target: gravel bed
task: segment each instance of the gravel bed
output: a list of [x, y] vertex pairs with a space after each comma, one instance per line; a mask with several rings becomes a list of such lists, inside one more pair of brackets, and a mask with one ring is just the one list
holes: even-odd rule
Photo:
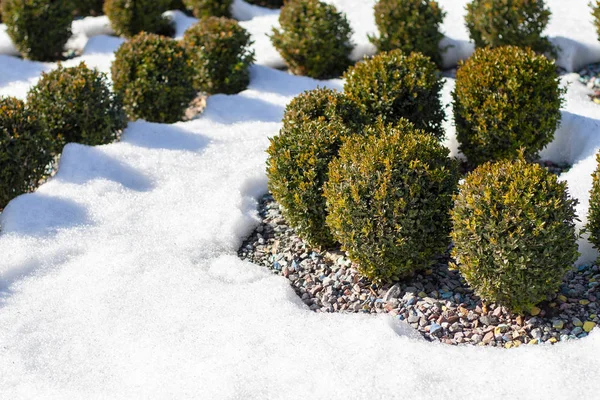
[[599, 321], [600, 305], [600, 271], [597, 265], [575, 267], [566, 275], [559, 292], [532, 310], [531, 315], [519, 316], [496, 304], [483, 304], [457, 272], [448, 268], [448, 257], [441, 258], [436, 265], [406, 281], [390, 285], [379, 286], [360, 276], [354, 263], [339, 249], [322, 250], [309, 247], [287, 224], [277, 203], [269, 193], [260, 200], [259, 211], [262, 222], [244, 242], [238, 252], [240, 258], [269, 268], [273, 273], [286, 277], [300, 298], [313, 312], [371, 313], [388, 313], [419, 331], [426, 339], [453, 345], [483, 345], [509, 348], [527, 344], [550, 344], [585, 337]]

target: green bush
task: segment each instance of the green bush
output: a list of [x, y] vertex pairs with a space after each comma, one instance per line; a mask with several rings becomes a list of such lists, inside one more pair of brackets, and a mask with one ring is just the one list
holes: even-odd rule
[[185, 32], [182, 43], [192, 60], [196, 72], [195, 85], [196, 89], [210, 93], [219, 93], [234, 94], [246, 89], [250, 81], [249, 66], [254, 62], [254, 52], [251, 48], [252, 43], [250, 34], [234, 20], [222, 17], [208, 17], [202, 19], [196, 24]]
[[393, 127], [379, 122], [366, 128], [367, 138], [357, 136], [349, 138], [340, 149], [339, 156], [330, 163], [329, 177], [324, 189], [328, 213], [326, 221], [335, 239], [339, 241], [352, 260], [358, 263], [360, 273], [374, 281], [393, 281], [409, 276], [415, 271], [429, 268], [435, 261], [436, 257], [446, 251], [450, 243], [449, 235], [450, 223], [449, 211], [459, 178], [457, 161], [449, 158], [449, 150], [440, 144], [438, 140], [429, 134], [415, 129], [413, 124], [403, 118]]
[[530, 48], [539, 53], [548, 53], [556, 56], [556, 51], [547, 38], [541, 35], [549, 21], [551, 13], [545, 6], [544, 0], [474, 0], [466, 6], [467, 13], [465, 17], [466, 25], [471, 38], [475, 43], [476, 47], [496, 47], [510, 45]]
[[72, 0], [74, 4], [74, 10], [75, 15], [82, 16], [98, 16], [103, 14], [103, 10], [104, 0]]
[[592, 14], [594, 21], [593, 20], [598, 36], [599, 41], [600, 39], [600, 0], [596, 0], [595, 3], [590, 3], [590, 4], [592, 8]]
[[561, 118], [560, 108], [563, 100], [555, 65], [545, 57], [536, 55], [532, 50], [509, 46], [492, 49], [478, 49], [472, 57], [462, 64], [457, 73], [455, 89], [453, 95], [454, 117], [459, 148], [473, 165], [478, 165], [484, 162], [516, 157], [523, 148], [526, 159], [532, 159], [552, 140]]
[[196, 18], [200, 18], [213, 16], [218, 17], [231, 17], [230, 10], [231, 5], [234, 0], [184, 0], [184, 4], [186, 5], [188, 9], [192, 10], [193, 14]]
[[196, 94], [193, 85], [194, 71], [191, 60], [183, 48], [175, 40], [153, 34], [140, 33], [129, 41], [122, 44], [115, 54], [115, 60], [112, 65], [112, 75], [115, 91], [122, 98], [126, 111], [131, 119], [142, 118], [153, 122], [172, 123], [180, 120], [189, 104]]
[[16, 98], [0, 97], [0, 208], [4, 208], [10, 200], [19, 195], [33, 190], [47, 174], [47, 168], [53, 160], [52, 151], [52, 141], [39, 123], [34, 114], [27, 110], [24, 103]]
[[440, 42], [444, 37], [439, 28], [446, 14], [435, 0], [379, 0], [374, 7], [376, 24], [379, 31], [379, 36], [370, 36], [369, 40], [376, 46], [379, 51], [387, 51], [399, 49], [406, 53], [419, 52], [431, 58], [439, 68], [443, 65], [439, 46]]
[[437, 74], [436, 67], [429, 58], [419, 53], [405, 54], [399, 50], [395, 50], [379, 54], [372, 58], [358, 64], [348, 70], [345, 75], [346, 81], [344, 88], [345, 93], [360, 105], [372, 123], [380, 116], [386, 123], [395, 123], [401, 118], [405, 118], [412, 122], [419, 129], [425, 130], [440, 139], [444, 137], [444, 132], [442, 126], [445, 116], [440, 98], [444, 80]]
[[284, 4], [284, 0], [246, 0], [248, 3], [264, 7], [275, 9], [281, 8]]
[[171, 21], [167, 18], [163, 17], [162, 13], [169, 8], [170, 0], [105, 0], [103, 11], [108, 17], [114, 31], [119, 35], [130, 38], [141, 32], [156, 33], [171, 37], [174, 33], [174, 28]]
[[91, 70], [82, 62], [78, 67], [64, 68], [60, 65], [57, 69], [49, 73], [44, 73], [36, 86], [31, 89], [28, 95], [28, 105], [30, 109], [39, 119], [44, 128], [56, 142], [57, 152], [65, 143], [74, 142], [89, 145], [98, 145], [108, 143], [114, 140], [118, 132], [126, 127], [127, 121], [120, 99], [111, 92], [106, 75], [95, 70]]
[[588, 216], [588, 221], [585, 229], [589, 234], [589, 240], [596, 249], [600, 249], [600, 151], [596, 156], [597, 164], [597, 168], [592, 176], [593, 180], [592, 189], [590, 190], [590, 194]]
[[71, 24], [73, 20], [73, 10], [71, 1], [27, 0], [2, 0], [1, 4], [3, 21], [7, 27], [7, 32], [18, 50], [24, 58], [41, 61], [50, 61], [62, 58], [63, 49], [71, 34]]
[[318, 89], [300, 94], [287, 106], [283, 121], [283, 126], [278, 136], [272, 138], [268, 151], [267, 170], [269, 190], [283, 208], [284, 215], [291, 226], [295, 228], [299, 235], [313, 245], [327, 247], [333, 245], [334, 241], [328, 228], [325, 224], [326, 209], [322, 191], [323, 185], [327, 180], [328, 166], [331, 160], [336, 156], [343, 139], [355, 130], [348, 127], [357, 127], [361, 121], [355, 105], [342, 94], [328, 89]]
[[338, 13], [335, 7], [316, 0], [289, 0], [284, 5], [279, 16], [280, 30], [274, 28], [271, 37], [271, 41], [286, 63], [292, 73], [317, 78], [327, 78], [336, 77], [343, 73], [352, 63], [349, 58], [353, 45], [350, 39], [352, 31], [348, 21], [342, 13]]
[[482, 299], [504, 305], [516, 312], [526, 311], [558, 289], [563, 277], [578, 257], [574, 219], [576, 201], [568, 196], [566, 182], [558, 182], [557, 176], [537, 164], [529, 164], [520, 158], [514, 161], [508, 160], [483, 164], [467, 176], [456, 198], [452, 214], [453, 228], [452, 237], [455, 245], [453, 252], [458, 269], [469, 284]]

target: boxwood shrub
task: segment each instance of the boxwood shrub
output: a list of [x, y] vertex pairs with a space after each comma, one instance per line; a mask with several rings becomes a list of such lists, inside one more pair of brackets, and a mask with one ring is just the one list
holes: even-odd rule
[[191, 10], [193, 14], [196, 18], [200, 18], [213, 16], [220, 17], [231, 17], [230, 10], [231, 5], [234, 0], [183, 0], [187, 8]]
[[470, 37], [475, 43], [476, 47], [495, 47], [509, 45], [528, 47], [539, 53], [557, 54], [547, 37], [541, 35], [549, 21], [551, 14], [550, 10], [545, 6], [544, 0], [474, 0], [467, 4], [465, 20]]
[[52, 149], [52, 141], [40, 124], [35, 115], [28, 110], [23, 102], [15, 98], [5, 97], [0, 97], [0, 209], [4, 208], [10, 200], [19, 195], [31, 191], [37, 187], [41, 179], [47, 175], [48, 167], [53, 160]]
[[441, 102], [441, 92], [443, 85], [443, 80], [438, 74], [435, 64], [427, 57], [419, 53], [406, 54], [399, 50], [394, 50], [389, 52], [381, 53], [350, 68], [345, 75], [346, 82], [344, 88], [345, 93], [358, 104], [360, 104], [364, 112], [373, 123], [379, 116], [387, 123], [395, 123], [401, 118], [405, 118], [415, 124], [416, 128], [424, 130], [439, 138], [445, 136], [442, 126], [445, 116]]
[[449, 151], [432, 135], [416, 129], [408, 120], [402, 119], [393, 126], [378, 122], [366, 128], [366, 137], [352, 136], [344, 143], [339, 152], [339, 157], [331, 162], [324, 192], [328, 212], [326, 221], [335, 239], [339, 241], [352, 260], [358, 263], [360, 273], [374, 281], [393, 281], [409, 276], [415, 271], [429, 268], [435, 261], [437, 256], [444, 253], [449, 245], [450, 220], [449, 211], [459, 178], [457, 161], [449, 158]]
[[442, 67], [442, 58], [439, 45], [444, 36], [440, 31], [440, 27], [446, 14], [435, 0], [379, 0], [374, 7], [375, 19], [379, 32], [379, 36], [369, 36], [369, 40], [376, 46], [379, 51], [387, 51], [399, 49], [406, 53], [419, 52], [431, 58], [438, 67]]
[[360, 117], [354, 104], [341, 93], [327, 89], [317, 89], [299, 95], [287, 106], [283, 122], [283, 126], [278, 136], [272, 138], [268, 151], [267, 170], [269, 189], [278, 203], [282, 206], [284, 215], [291, 226], [295, 228], [299, 235], [312, 245], [329, 247], [335, 243], [325, 222], [326, 210], [323, 195], [323, 185], [327, 180], [329, 163], [336, 156], [344, 138], [354, 132], [360, 123]]
[[113, 30], [119, 35], [130, 38], [141, 32], [155, 33], [168, 36], [172, 36], [174, 32], [174, 28], [171, 21], [163, 16], [163, 12], [169, 8], [170, 0], [105, 0], [103, 11], [109, 18]]
[[560, 86], [555, 64], [543, 56], [537, 55], [531, 50], [508, 46], [491, 49], [479, 49], [458, 69], [455, 89], [453, 93], [453, 109], [459, 147], [473, 165], [478, 165], [486, 161], [517, 157], [519, 150], [523, 148], [526, 159], [533, 159], [553, 138], [561, 118], [560, 109], [564, 90]]
[[74, 11], [75, 15], [82, 16], [98, 16], [103, 14], [103, 10], [104, 0], [72, 0], [73, 2]]
[[127, 121], [120, 98], [110, 91], [108, 79], [105, 74], [89, 68], [82, 62], [79, 66], [68, 68], [59, 65], [58, 69], [48, 73], [43, 73], [41, 79], [28, 93], [28, 105], [31, 110], [39, 119], [43, 127], [51, 136], [60, 148], [66, 143], [73, 142], [89, 145], [96, 145], [108, 143], [114, 140], [118, 132], [125, 128]]
[[288, 0], [282, 8], [279, 18], [281, 29], [273, 29], [271, 40], [274, 46], [279, 52], [292, 73], [322, 79], [340, 76], [352, 63], [349, 58], [353, 45], [350, 39], [352, 32], [350, 25], [344, 14], [337, 12], [335, 7], [317, 0]]
[[591, 3], [590, 4], [592, 8], [592, 13], [594, 25], [596, 29], [596, 31], [598, 35], [598, 39], [600, 40], [600, 0], [596, 0], [595, 2]]
[[250, 34], [234, 20], [222, 17], [208, 17], [202, 19], [196, 24], [185, 32], [182, 43], [190, 56], [196, 71], [195, 78], [195, 89], [210, 93], [219, 93], [234, 94], [246, 89], [250, 81], [249, 66], [254, 62], [254, 52], [251, 48]]
[[73, 5], [71, 1], [25, 0], [2, 0], [1, 4], [3, 20], [7, 27], [7, 32], [18, 50], [24, 58], [41, 61], [51, 61], [61, 59], [64, 47], [71, 35], [71, 26], [73, 19]]
[[452, 252], [459, 270], [468, 283], [483, 300], [504, 305], [516, 312], [525, 312], [557, 290], [565, 273], [570, 269], [578, 257], [577, 236], [575, 232], [575, 201], [568, 196], [566, 182], [558, 182], [557, 176], [537, 164], [530, 164], [521, 158], [483, 164], [467, 176], [456, 198], [452, 214], [454, 247]]
[[115, 59], [112, 65], [112, 75], [115, 91], [123, 100], [125, 110], [131, 119], [141, 118], [154, 122], [172, 123], [180, 120], [189, 104], [195, 96], [193, 85], [194, 71], [191, 60], [183, 48], [176, 40], [153, 34], [140, 33], [129, 41], [122, 44], [115, 54]]
[[281, 8], [284, 4], [284, 0], [246, 0], [248, 3], [264, 7], [275, 9]]
[[596, 249], [600, 249], [600, 152], [596, 154], [597, 167], [592, 176], [593, 180], [592, 185], [592, 189], [590, 190], [590, 194], [588, 216], [588, 221], [585, 229], [589, 235], [589, 240]]

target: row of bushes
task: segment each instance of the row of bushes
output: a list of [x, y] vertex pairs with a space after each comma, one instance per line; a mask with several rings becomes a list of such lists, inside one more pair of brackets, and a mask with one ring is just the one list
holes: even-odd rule
[[361, 273], [376, 281], [396, 280], [431, 266], [436, 256], [448, 249], [450, 231], [455, 245], [454, 254], [466, 279], [483, 298], [505, 304], [520, 312], [542, 300], [557, 287], [565, 271], [577, 258], [576, 236], [573, 223], [575, 202], [568, 197], [565, 184], [539, 165], [529, 163], [552, 138], [559, 122], [562, 92], [553, 63], [529, 49], [507, 46], [480, 49], [459, 69], [454, 92], [454, 115], [460, 147], [475, 169], [467, 178], [457, 195], [459, 172], [457, 161], [450, 159], [448, 150], [441, 144], [443, 115], [440, 104], [441, 81], [431, 60], [420, 53], [405, 54], [398, 50], [380, 54], [350, 69], [346, 74], [344, 93], [323, 89], [302, 93], [287, 106], [280, 135], [272, 138], [268, 152], [267, 171], [270, 191], [283, 208], [286, 219], [310, 245], [328, 247], [338, 242], [360, 266]]
[[0, 98], [0, 209], [16, 196], [31, 190], [51, 171], [51, 164], [66, 142], [75, 142], [90, 145], [97, 145], [112, 142], [127, 125], [127, 116], [131, 119], [143, 118], [149, 121], [170, 123], [180, 120], [189, 104], [199, 90], [209, 93], [235, 93], [245, 89], [249, 82], [249, 65], [254, 61], [249, 34], [235, 21], [225, 18], [210, 17], [202, 19], [187, 31], [181, 42], [155, 34], [141, 33], [122, 45], [117, 52], [112, 67], [114, 94], [105, 75], [82, 64], [76, 67], [65, 68], [59, 64], [57, 69], [49, 73], [44, 73], [38, 83], [29, 91], [26, 104], [14, 98]]

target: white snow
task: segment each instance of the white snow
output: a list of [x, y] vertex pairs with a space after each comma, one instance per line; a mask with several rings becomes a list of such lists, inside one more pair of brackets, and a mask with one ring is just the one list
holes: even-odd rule
[[[341, 88], [342, 82], [295, 77], [263, 66], [253, 66], [250, 88], [236, 96], [210, 96], [205, 113], [194, 121], [167, 125], [138, 121], [130, 124], [120, 142], [94, 148], [70, 143], [64, 149], [58, 174], [34, 193], [15, 198], [0, 216], [0, 399], [198, 399], [394, 399], [503, 399], [595, 398], [600, 367], [600, 336], [597, 329], [587, 338], [554, 346], [521, 347], [510, 351], [426, 343], [411, 329], [389, 317], [314, 314], [299, 300], [284, 278], [271, 275], [266, 269], [238, 260], [234, 252], [257, 223], [257, 198], [266, 191], [265, 162], [268, 137], [275, 135], [286, 103], [299, 92], [321, 86]], [[594, 154], [600, 146], [600, 108], [585, 98], [589, 91], [567, 74], [562, 82], [570, 83], [561, 126], [553, 143], [543, 152], [546, 159], [575, 163], [573, 169], [563, 175], [573, 195], [580, 199], [579, 216], [585, 218], [591, 173], [595, 167]], [[36, 63], [0, 54], [0, 94], [23, 98], [42, 72], [55, 67], [53, 63]], [[567, 26], [553, 25], [550, 30], [586, 46], [596, 45], [587, 36], [587, 4], [575, 0], [564, 6], [558, 1], [548, 1]], [[86, 41], [84, 55], [68, 64], [83, 60], [109, 73], [112, 53], [122, 41], [103, 34]], [[335, 2], [348, 11], [353, 21], [368, 32], [371, 15], [357, 0]], [[269, 12], [248, 8], [246, 24], [265, 30]], [[450, 17], [444, 28], [453, 40], [463, 40], [462, 26], [450, 25]], [[442, 1], [451, 15], [459, 15], [462, 2]], [[257, 47], [259, 60], [276, 60], [266, 47]], [[81, 32], [96, 32], [97, 20], [87, 18]], [[448, 120], [448, 144], [457, 155], [452, 125]], [[448, 101], [453, 82], [447, 81], [444, 99]], [[356, 44], [368, 52], [366, 40]], [[0, 38], [0, 50], [7, 42]], [[586, 251], [585, 261], [594, 255]]]

